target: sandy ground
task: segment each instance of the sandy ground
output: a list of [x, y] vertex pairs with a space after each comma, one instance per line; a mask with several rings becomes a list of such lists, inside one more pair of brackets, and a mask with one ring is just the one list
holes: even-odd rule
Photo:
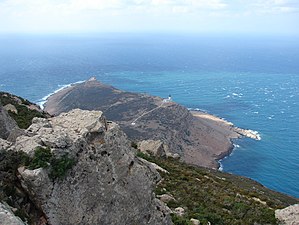
[[230, 138], [238, 138], [243, 136], [257, 140], [261, 140], [261, 139], [260, 135], [256, 131], [239, 128], [237, 127], [232, 123], [216, 116], [204, 112], [198, 111], [191, 111], [192, 115], [198, 118], [205, 119], [210, 122], [215, 124], [215, 125], [224, 128], [222, 129], [226, 129], [232, 132]]

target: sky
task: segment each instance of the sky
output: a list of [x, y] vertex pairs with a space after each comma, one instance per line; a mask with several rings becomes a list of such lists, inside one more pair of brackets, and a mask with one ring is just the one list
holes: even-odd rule
[[299, 34], [299, 0], [0, 0], [0, 33], [87, 33], [91, 32], [95, 33], [110, 32], [175, 32], [214, 33], [283, 34], [290, 35]]

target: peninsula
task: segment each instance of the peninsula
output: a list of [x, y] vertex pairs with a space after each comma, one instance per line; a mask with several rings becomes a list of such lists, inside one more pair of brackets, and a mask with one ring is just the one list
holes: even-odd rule
[[215, 169], [219, 168], [218, 160], [230, 154], [233, 148], [232, 139], [244, 137], [244, 136], [258, 140], [261, 138], [252, 131], [241, 129], [226, 121], [215, 116], [199, 111], [190, 111], [183, 106], [176, 103], [171, 100], [145, 94], [126, 92], [100, 82], [93, 78], [81, 83], [72, 85], [48, 97], [44, 110], [53, 115], [58, 115], [76, 108], [87, 110], [97, 110], [102, 111], [108, 120], [114, 121], [120, 125], [131, 141], [137, 144], [143, 141], [150, 141], [160, 145], [155, 148], [162, 148], [166, 155], [173, 155], [178, 156], [186, 163]]

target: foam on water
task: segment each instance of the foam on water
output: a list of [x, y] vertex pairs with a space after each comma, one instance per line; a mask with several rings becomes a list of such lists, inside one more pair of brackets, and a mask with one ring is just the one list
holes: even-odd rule
[[73, 83], [62, 85], [58, 85], [59, 88], [49, 94], [45, 96], [41, 99], [36, 102], [36, 104], [38, 104], [42, 110], [43, 108], [44, 110], [44, 105], [47, 101], [49, 97], [58, 92], [64, 89], [73, 85], [78, 84], [85, 82], [85, 80], [81, 81], [78, 81]]

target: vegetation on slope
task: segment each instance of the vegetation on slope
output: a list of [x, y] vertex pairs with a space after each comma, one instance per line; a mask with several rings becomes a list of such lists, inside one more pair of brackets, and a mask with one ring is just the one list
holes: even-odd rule
[[16, 209], [15, 215], [19, 216], [23, 221], [27, 221], [30, 225], [32, 220], [31, 221], [32, 216], [29, 214], [40, 214], [33, 204], [31, 202], [27, 193], [23, 189], [17, 175], [18, 174], [17, 170], [20, 166], [25, 165], [29, 163], [29, 158], [26, 153], [22, 152], [10, 151], [1, 150], [0, 153], [0, 201], [5, 202], [12, 207]]
[[159, 159], [151, 156], [145, 155], [139, 152], [138, 156], [155, 163], [167, 170], [169, 174], [165, 173], [161, 173], [163, 180], [157, 185], [156, 192], [157, 195], [166, 194], [172, 195], [175, 199], [167, 203], [170, 208], [183, 207], [186, 213], [182, 218], [173, 214], [173, 222], [177, 225], [190, 225], [190, 218], [198, 219], [203, 224], [208, 224], [208, 222], [219, 225], [224, 224], [232, 225], [237, 224], [243, 225], [250, 224], [277, 224], [274, 213], [275, 209], [282, 208], [297, 202], [297, 199], [272, 191], [268, 189], [256, 182], [247, 178], [198, 167], [190, 166], [173, 159]]
[[4, 201], [12, 207], [17, 209], [15, 214], [20, 217], [23, 221], [27, 221], [30, 225], [33, 220], [40, 217], [41, 213], [35, 206], [31, 201], [27, 193], [23, 189], [21, 185], [20, 181], [17, 176], [19, 167], [24, 166], [31, 170], [39, 168], [49, 168], [49, 177], [52, 179], [62, 179], [65, 175], [68, 170], [72, 168], [75, 162], [73, 159], [68, 157], [68, 155], [64, 155], [59, 158], [52, 155], [50, 148], [36, 147], [34, 156], [31, 158], [25, 153], [21, 151], [3, 150], [0, 151], [0, 201]]
[[35, 117], [39, 117], [46, 118], [50, 117], [50, 115], [41, 110], [37, 110], [29, 107], [34, 104], [25, 99], [13, 95], [8, 93], [2, 92], [0, 92], [0, 103], [4, 106], [8, 104], [12, 105], [16, 108], [17, 112], [17, 113], [10, 111], [8, 111], [9, 115], [16, 121], [18, 126], [23, 129], [27, 129], [32, 123], [32, 119]]

